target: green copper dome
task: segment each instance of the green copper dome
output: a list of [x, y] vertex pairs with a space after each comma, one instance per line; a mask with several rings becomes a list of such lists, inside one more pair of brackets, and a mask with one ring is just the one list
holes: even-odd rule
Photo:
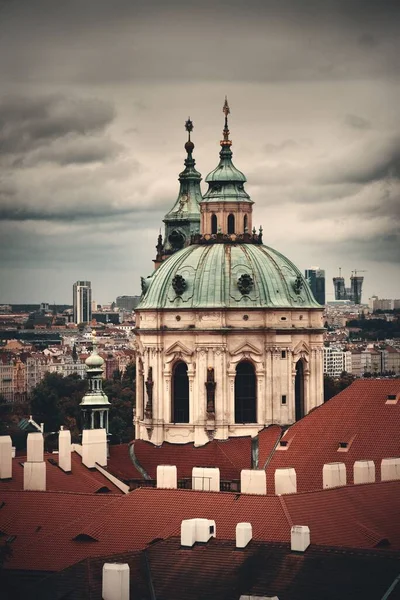
[[283, 255], [269, 247], [257, 244], [212, 243], [188, 246], [167, 259], [151, 276], [143, 280], [143, 296], [137, 310], [148, 309], [168, 309], [255, 308], [321, 308], [315, 300], [307, 282], [295, 265]]

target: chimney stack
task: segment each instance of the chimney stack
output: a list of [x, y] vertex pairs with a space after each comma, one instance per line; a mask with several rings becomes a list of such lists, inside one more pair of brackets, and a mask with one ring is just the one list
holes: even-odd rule
[[61, 425], [61, 429], [59, 433], [59, 452], [58, 459], [59, 467], [65, 472], [71, 472], [71, 450], [72, 452], [71, 443], [71, 434], [69, 430], [64, 430]]
[[42, 462], [44, 454], [44, 443], [43, 434], [39, 432], [28, 434], [27, 439], [27, 462]]
[[220, 472], [219, 468], [213, 468], [193, 467], [192, 472], [192, 490], [209, 491], [220, 491]]
[[298, 552], [303, 552], [307, 549], [310, 544], [310, 530], [308, 526], [293, 525], [291, 529], [291, 550]]
[[177, 489], [177, 467], [172, 465], [158, 465], [157, 468], [156, 480], [157, 482], [157, 488], [170, 489]]
[[27, 462], [24, 463], [24, 490], [45, 491], [46, 489], [46, 465], [44, 461], [44, 442], [42, 433], [29, 433], [27, 439]]
[[241, 493], [247, 494], [262, 495], [266, 495], [267, 490], [266, 479], [266, 472], [263, 470], [257, 470], [253, 469], [251, 470], [241, 470]]
[[0, 436], [0, 480], [12, 478], [12, 441], [10, 436]]
[[251, 523], [243, 522], [237, 524], [236, 529], [236, 548], [241, 549], [245, 548], [252, 539], [252, 527]]
[[82, 463], [89, 468], [94, 468], [96, 463], [103, 467], [107, 467], [107, 437], [105, 429], [98, 429], [88, 430], [84, 429], [82, 436]]
[[187, 547], [192, 547], [196, 541], [197, 542], [205, 543], [209, 541], [211, 537], [216, 537], [216, 526], [215, 521], [201, 518], [195, 518], [181, 521], [181, 545]]
[[346, 485], [346, 466], [344, 463], [336, 462], [334, 463], [324, 464], [323, 469], [323, 488], [330, 488], [344, 486]]
[[281, 468], [275, 470], [275, 494], [280, 495], [296, 493], [297, 491], [297, 479], [296, 472], [294, 468]]
[[374, 461], [364, 460], [360, 460], [354, 462], [353, 472], [354, 484], [371, 483], [375, 482], [375, 466]]
[[381, 481], [400, 480], [400, 458], [386, 458], [381, 460]]
[[130, 596], [130, 569], [128, 564], [106, 563], [103, 566], [102, 595], [103, 600], [129, 600]]

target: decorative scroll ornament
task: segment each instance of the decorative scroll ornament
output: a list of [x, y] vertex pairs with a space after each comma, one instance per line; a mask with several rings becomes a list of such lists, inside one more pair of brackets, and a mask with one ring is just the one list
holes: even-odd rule
[[298, 274], [293, 284], [293, 288], [296, 294], [300, 295], [302, 288], [303, 290], [304, 283], [301, 276], [299, 275]]
[[148, 372], [147, 380], [145, 382], [146, 391], [147, 395], [147, 401], [145, 409], [145, 417], [148, 419], [152, 419], [152, 410], [153, 394], [153, 390], [154, 382], [152, 376], [152, 367], [149, 367]]
[[186, 281], [181, 275], [177, 274], [178, 275], [175, 275], [172, 281], [172, 286], [175, 292], [178, 296], [181, 296], [187, 287], [187, 283]]
[[244, 274], [239, 277], [238, 282], [238, 288], [240, 292], [244, 295], [249, 293], [253, 287], [254, 283], [253, 279], [252, 278], [249, 274]]
[[215, 418], [215, 391], [216, 385], [214, 373], [214, 369], [212, 367], [208, 367], [207, 372], [207, 379], [205, 383], [207, 396], [207, 416]]

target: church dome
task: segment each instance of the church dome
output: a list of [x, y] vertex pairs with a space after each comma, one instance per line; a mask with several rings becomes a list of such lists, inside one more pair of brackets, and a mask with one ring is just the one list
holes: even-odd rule
[[226, 308], [321, 308], [314, 298], [307, 282], [295, 265], [287, 258], [275, 250], [264, 245], [252, 243], [218, 243], [217, 239], [203, 244], [193, 244], [179, 251], [164, 262], [159, 267], [151, 276], [143, 280], [143, 296], [137, 310], [148, 309], [203, 309]]
[[99, 368], [103, 367], [104, 363], [104, 359], [96, 352], [98, 351], [93, 351], [90, 355], [85, 361], [86, 366], [89, 368]]

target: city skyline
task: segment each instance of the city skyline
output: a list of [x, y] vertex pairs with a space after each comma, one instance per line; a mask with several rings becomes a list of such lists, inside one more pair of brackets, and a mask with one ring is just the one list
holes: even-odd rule
[[236, 2], [203, 3], [201, 8], [190, 2], [153, 3], [146, 5], [122, 0], [112, 4], [102, 0], [54, 6], [50, 1], [0, 3], [0, 73], [3, 88], [0, 97], [0, 303], [72, 302], [71, 285], [78, 280], [91, 280], [94, 300], [102, 304], [122, 295], [140, 294], [140, 277], [152, 273], [158, 232], [179, 191], [178, 174], [183, 168], [186, 118], [193, 119], [196, 167], [203, 179], [216, 163], [223, 124], [222, 105], [226, 93], [231, 107], [230, 125], [234, 163], [248, 178], [247, 190], [254, 202], [254, 225], [263, 225], [265, 244], [285, 253], [302, 271], [317, 263], [326, 272], [327, 301], [334, 299], [332, 278], [341, 270], [347, 280], [353, 270], [364, 270], [363, 301], [375, 294], [382, 298], [400, 298], [399, 235], [399, 40], [396, 32], [400, 8], [397, 3], [312, 1], [254, 2], [247, 6]]

